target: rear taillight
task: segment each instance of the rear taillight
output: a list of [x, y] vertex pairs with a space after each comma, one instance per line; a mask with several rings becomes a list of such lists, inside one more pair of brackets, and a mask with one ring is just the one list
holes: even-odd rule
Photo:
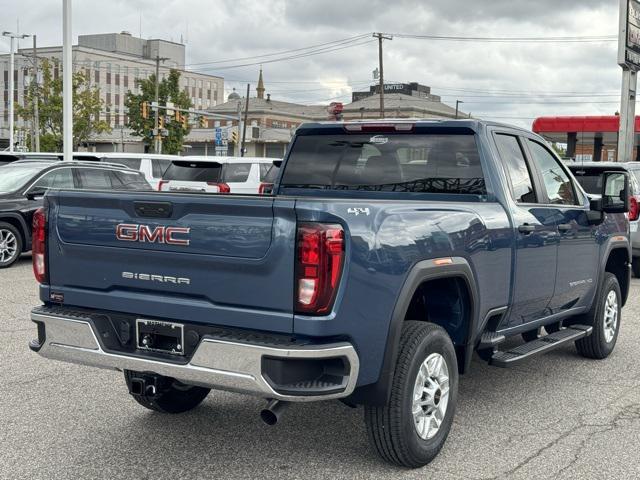
[[47, 234], [46, 217], [44, 208], [38, 208], [33, 215], [32, 228], [32, 254], [33, 270], [36, 280], [40, 283], [47, 283], [46, 258], [46, 238]]
[[273, 183], [267, 183], [263, 182], [259, 184], [258, 193], [261, 194], [271, 194], [273, 190]]
[[298, 225], [297, 236], [296, 289], [296, 313], [318, 315], [327, 314], [331, 309], [336, 296], [343, 267], [345, 246], [343, 229], [340, 225], [313, 223], [303, 223]]
[[168, 183], [170, 182], [166, 180], [160, 180], [158, 184], [157, 190], [159, 191], [163, 191], [163, 186]]
[[212, 186], [218, 187], [218, 193], [230, 193], [231, 191], [229, 185], [225, 183], [209, 182], [207, 182], [207, 185]]
[[637, 220], [640, 216], [640, 203], [639, 205], [640, 196], [636, 195], [632, 195], [629, 199], [629, 208], [628, 217], [629, 221], [633, 221]]

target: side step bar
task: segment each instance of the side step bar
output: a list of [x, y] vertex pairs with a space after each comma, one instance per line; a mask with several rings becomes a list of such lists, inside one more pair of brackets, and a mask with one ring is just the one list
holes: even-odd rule
[[545, 353], [566, 344], [587, 336], [592, 333], [593, 327], [585, 325], [571, 325], [570, 327], [563, 329], [530, 342], [526, 343], [507, 351], [499, 351], [494, 353], [490, 360], [490, 364], [497, 367], [505, 368], [538, 354]]

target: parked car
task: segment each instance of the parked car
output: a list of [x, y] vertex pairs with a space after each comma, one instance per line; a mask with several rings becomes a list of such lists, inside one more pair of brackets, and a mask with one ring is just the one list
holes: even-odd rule
[[271, 194], [273, 190], [273, 187], [279, 175], [282, 162], [281, 160], [274, 160], [268, 170], [261, 182], [259, 187], [258, 194]]
[[[373, 447], [384, 460], [407, 467], [420, 467], [431, 461], [443, 447], [452, 424], [458, 398], [459, 373], [469, 372], [475, 352], [492, 366], [507, 367], [574, 342], [580, 356], [605, 359], [615, 347], [630, 286], [631, 247], [628, 235], [628, 174], [619, 171], [603, 173], [601, 199], [591, 199], [541, 137], [519, 128], [475, 120], [419, 121], [386, 119], [382, 122], [337, 122], [306, 124], [297, 128], [270, 195], [245, 196], [142, 192], [49, 191], [45, 208], [35, 214], [34, 268], [42, 304], [30, 313], [38, 328], [29, 348], [47, 358], [122, 371], [130, 394], [143, 407], [162, 413], [180, 413], [197, 407], [212, 389], [238, 391], [270, 400], [260, 415], [267, 424], [275, 424], [288, 403], [340, 399], [349, 405], [363, 405], [366, 428]], [[525, 381], [531, 367], [518, 371], [520, 389], [534, 388]], [[566, 375], [570, 363], [556, 366], [555, 375]], [[550, 406], [548, 416], [567, 414]], [[526, 344], [513, 342], [524, 333]], [[496, 388], [487, 380], [481, 388]]]
[[151, 190], [151, 186], [146, 181], [141, 173], [130, 170], [123, 166], [85, 162], [62, 162], [55, 160], [19, 160], [13, 163], [0, 167], [0, 268], [10, 267], [23, 252], [31, 250], [32, 237], [31, 230], [33, 212], [43, 205], [43, 197], [49, 188], [64, 189], [118, 190]]
[[164, 173], [169, 166], [172, 160], [181, 159], [176, 155], [151, 154], [143, 153], [132, 153], [110, 152], [106, 153], [100, 152], [91, 153], [93, 152], [81, 153], [74, 153], [74, 158], [80, 160], [96, 160], [105, 162], [122, 164], [132, 169], [141, 171], [144, 175], [148, 183], [157, 189]]
[[20, 160], [62, 160], [62, 154], [54, 153], [25, 152], [12, 152], [4, 151], [0, 153], [0, 166]]
[[603, 173], [609, 171], [624, 171], [630, 173], [630, 185], [629, 196], [630, 206], [628, 214], [628, 218], [630, 225], [630, 233], [633, 257], [632, 266], [634, 276], [640, 279], [640, 232], [639, 228], [640, 222], [640, 162], [627, 162], [623, 163], [611, 162], [587, 162], [570, 164], [567, 166], [588, 194], [599, 195], [601, 191], [603, 179]]
[[224, 157], [186, 156], [174, 161], [164, 174], [159, 187], [159, 191], [178, 191], [216, 193], [251, 194], [260, 194], [260, 185], [274, 161], [274, 158], [251, 157]]

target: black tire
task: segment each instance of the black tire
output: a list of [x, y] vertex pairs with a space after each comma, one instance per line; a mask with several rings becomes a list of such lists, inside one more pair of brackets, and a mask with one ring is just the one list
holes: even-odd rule
[[[619, 284], [617, 278], [612, 273], [606, 272], [601, 286], [597, 294], [590, 311], [586, 314], [580, 317], [580, 323], [593, 326], [593, 331], [590, 336], [580, 339], [575, 342], [578, 353], [584, 357], [594, 359], [603, 359], [608, 357], [612, 352], [615, 346], [620, 328], [621, 318], [621, 294]], [[605, 311], [607, 300], [612, 292], [616, 295], [616, 305], [617, 319], [612, 337], [607, 341], [605, 330]]]
[[[153, 396], [147, 395], [131, 395], [138, 403], [148, 409], [163, 413], [174, 414], [186, 412], [195, 408], [206, 398], [211, 389], [195, 386], [191, 386], [185, 385], [171, 378], [158, 376], [165, 384], [162, 391]], [[128, 387], [132, 379], [141, 374], [134, 371], [125, 370], [124, 373]]]
[[[454, 348], [450, 338], [444, 329], [434, 324], [416, 321], [407, 321], [403, 326], [398, 357], [396, 363], [389, 402], [384, 406], [365, 406], [364, 413], [368, 437], [370, 442], [379, 455], [387, 462], [397, 465], [412, 468], [422, 467], [432, 461], [440, 451], [446, 440], [450, 430], [456, 408], [458, 389], [458, 367]], [[431, 438], [422, 438], [417, 431], [412, 410], [414, 388], [421, 365], [431, 355], [437, 353], [443, 358], [448, 370], [449, 396], [439, 428]], [[436, 394], [442, 390], [437, 389], [433, 399], [436, 405], [443, 399]]]
[[[9, 223], [4, 222], [0, 222], [0, 268], [7, 268], [14, 264], [20, 257], [23, 252], [23, 244], [22, 237], [18, 229]], [[5, 238], [11, 239], [9, 244], [4, 243]], [[9, 249], [13, 250], [11, 253]]]
[[640, 257], [633, 257], [632, 264], [632, 271], [635, 278], [640, 278]]

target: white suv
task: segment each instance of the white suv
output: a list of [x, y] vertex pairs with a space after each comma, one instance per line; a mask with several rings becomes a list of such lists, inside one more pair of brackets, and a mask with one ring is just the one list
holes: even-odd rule
[[159, 185], [159, 191], [195, 191], [211, 193], [260, 194], [260, 186], [274, 161], [279, 161], [280, 159], [256, 157], [232, 157], [186, 156], [172, 162], [171, 166], [167, 169]]
[[164, 173], [173, 160], [178, 160], [183, 157], [172, 155], [155, 154], [137, 153], [118, 153], [120, 152], [108, 153], [97, 152], [93, 153], [82, 153], [74, 154], [74, 158], [83, 160], [85, 156], [97, 157], [101, 161], [122, 164], [132, 169], [140, 171], [143, 173], [146, 179], [155, 189], [159, 189], [159, 183]]

